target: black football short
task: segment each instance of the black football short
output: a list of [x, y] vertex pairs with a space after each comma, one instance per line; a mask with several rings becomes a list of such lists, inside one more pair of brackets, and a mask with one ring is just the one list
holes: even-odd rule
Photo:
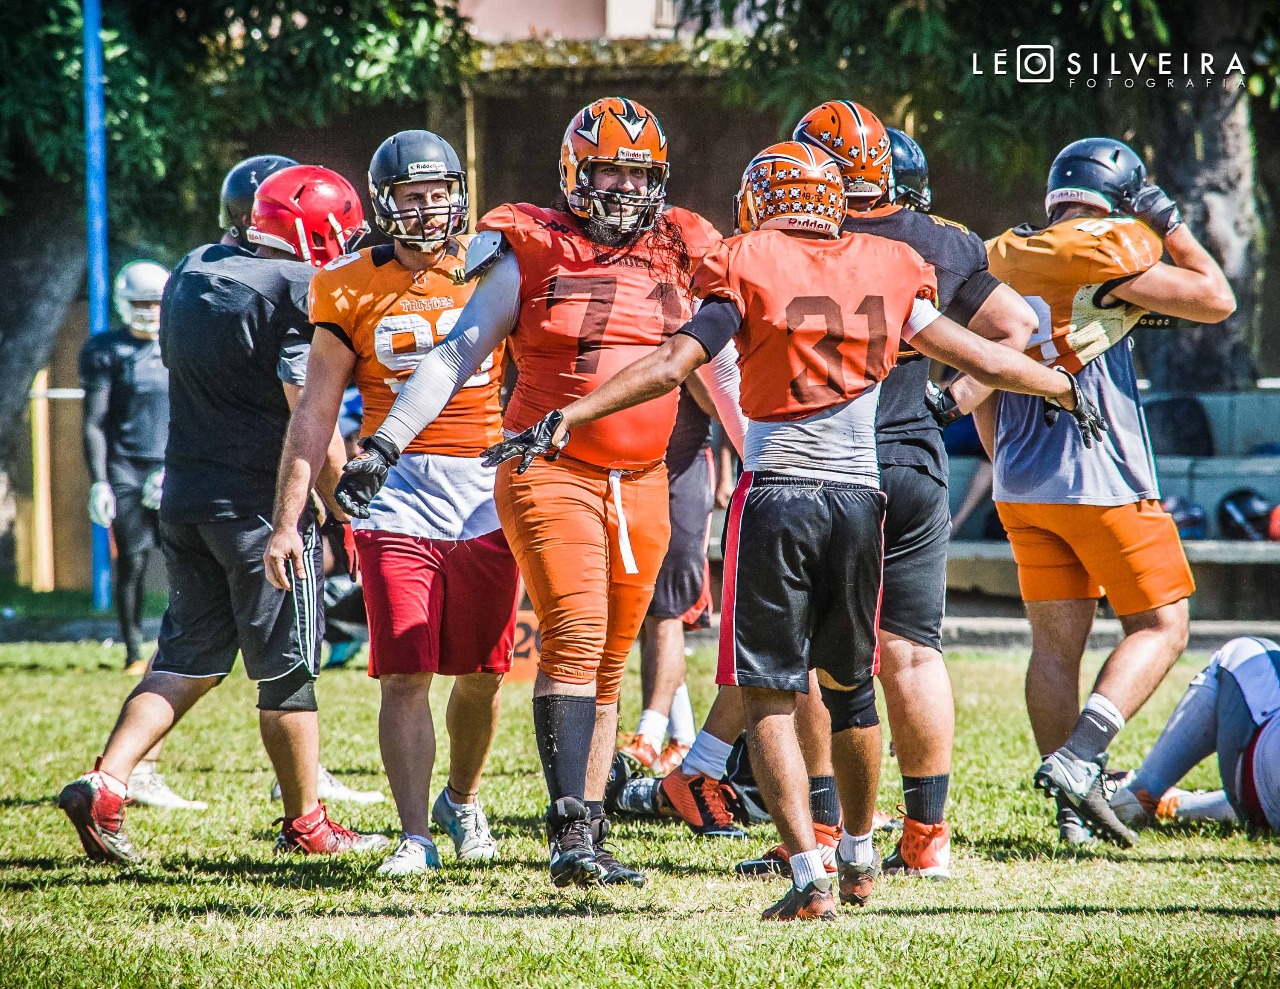
[[851, 689], [864, 683], [878, 669], [877, 622], [880, 594], [884, 496], [879, 490], [855, 484], [748, 471], [741, 476], [730, 506], [724, 537], [724, 581], [717, 683], [806, 692], [810, 668], [826, 674], [837, 688]]
[[882, 487], [887, 499], [884, 533], [884, 564], [882, 602], [879, 624], [881, 629], [935, 649], [941, 650], [941, 627], [945, 604], [947, 555], [951, 523], [947, 488], [922, 468], [881, 463]]
[[154, 670], [189, 677], [225, 676], [231, 671], [238, 650], [243, 655], [247, 674], [255, 682], [280, 678], [302, 663], [314, 674], [318, 670], [319, 648], [324, 625], [322, 552], [317, 527], [311, 522], [300, 529], [310, 564], [304, 577], [296, 580], [291, 591], [280, 591], [266, 580], [262, 558], [272, 527], [261, 516], [201, 524], [161, 522], [161, 541], [170, 587], [169, 605], [162, 621]]
[[141, 501], [146, 479], [152, 472], [161, 468], [162, 464], [123, 460], [115, 460], [108, 463], [108, 480], [116, 499], [116, 516], [110, 524], [118, 555], [128, 555], [152, 549], [159, 543], [159, 526], [158, 511], [145, 508]]
[[667, 552], [656, 580], [654, 594], [647, 614], [662, 619], [680, 618], [690, 625], [708, 628], [711, 603], [708, 582], [707, 547], [713, 499], [711, 454], [708, 449], [694, 458], [685, 470], [669, 476], [669, 510], [671, 534]]

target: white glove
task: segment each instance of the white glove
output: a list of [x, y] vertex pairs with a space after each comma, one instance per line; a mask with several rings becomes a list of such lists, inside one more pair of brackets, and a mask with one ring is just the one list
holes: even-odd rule
[[162, 497], [165, 474], [164, 468], [160, 467], [148, 474], [144, 481], [141, 497], [141, 503], [144, 508], [154, 511], [159, 509]]
[[90, 490], [88, 508], [89, 517], [95, 524], [108, 528], [116, 515], [116, 498], [110, 484], [104, 481], [92, 483]]

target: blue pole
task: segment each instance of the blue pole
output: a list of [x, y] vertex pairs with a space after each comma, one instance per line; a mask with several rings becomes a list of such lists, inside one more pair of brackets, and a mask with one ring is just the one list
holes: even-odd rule
[[[104, 112], [104, 65], [101, 37], [101, 0], [83, 0], [83, 67], [84, 87], [88, 261], [89, 331], [92, 335], [109, 330], [109, 264], [107, 239], [106, 150]], [[107, 528], [94, 525], [92, 545], [93, 603], [95, 608], [105, 610], [111, 606], [111, 576], [110, 535]]]

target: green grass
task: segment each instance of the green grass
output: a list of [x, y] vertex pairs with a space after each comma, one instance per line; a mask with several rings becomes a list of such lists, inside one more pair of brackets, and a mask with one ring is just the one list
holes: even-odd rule
[[[755, 918], [784, 888], [780, 882], [734, 880], [733, 862], [776, 841], [772, 828], [758, 828], [747, 843], [695, 841], [683, 828], [661, 823], [621, 823], [618, 850], [650, 875], [644, 890], [556, 892], [546, 878], [539, 819], [546, 799], [530, 728], [528, 684], [509, 685], [484, 797], [502, 852], [502, 863], [488, 869], [455, 866], [447, 846], [445, 870], [425, 879], [385, 880], [374, 876], [377, 856], [325, 861], [274, 858], [269, 770], [257, 739], [252, 686], [237, 672], [175, 731], [162, 768], [177, 790], [212, 802], [209, 814], [131, 810], [130, 832], [151, 862], [132, 871], [84, 864], [72, 830], [49, 800], [60, 786], [88, 767], [132, 682], [99, 669], [96, 650], [80, 646], [2, 646], [0, 655], [0, 895], [0, 986], [221, 986], [320, 987], [548, 986], [693, 987], [836, 985], [879, 986], [1274, 986], [1280, 983], [1280, 844], [1213, 827], [1160, 828], [1133, 850], [1066, 851], [1056, 843], [1047, 803], [1028, 785], [1035, 755], [1022, 703], [1021, 658], [1007, 653], [959, 654], [949, 657], [958, 700], [957, 759], [952, 801], [954, 880], [947, 884], [884, 880], [866, 911], [844, 911], [836, 924], [767, 926]], [[326, 674], [320, 680], [324, 762], [353, 784], [386, 790], [376, 747], [376, 686], [357, 671]], [[1135, 765], [1199, 664], [1186, 660], [1115, 745], [1115, 765]], [[394, 812], [390, 804], [333, 810], [344, 823], [394, 834]], [[701, 649], [690, 666], [697, 711], [709, 703], [712, 655]], [[896, 768], [887, 756], [881, 806], [891, 810], [901, 797]], [[1191, 776], [1192, 786], [1217, 786], [1211, 762]], [[637, 714], [634, 678], [628, 677], [624, 724]]]

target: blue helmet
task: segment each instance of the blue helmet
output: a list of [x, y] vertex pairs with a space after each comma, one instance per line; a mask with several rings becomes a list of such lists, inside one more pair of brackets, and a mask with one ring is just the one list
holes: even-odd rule
[[888, 126], [887, 131], [890, 139], [892, 158], [892, 172], [889, 196], [892, 202], [923, 213], [930, 213], [932, 196], [928, 176], [928, 164], [923, 151], [917, 143], [903, 131]]
[[1112, 213], [1119, 211], [1122, 204], [1138, 192], [1146, 179], [1146, 169], [1140, 157], [1125, 143], [1109, 138], [1095, 137], [1074, 141], [1058, 153], [1049, 171], [1045, 204], [1046, 212], [1052, 222], [1059, 206], [1070, 203], [1083, 203], [1107, 210]]

